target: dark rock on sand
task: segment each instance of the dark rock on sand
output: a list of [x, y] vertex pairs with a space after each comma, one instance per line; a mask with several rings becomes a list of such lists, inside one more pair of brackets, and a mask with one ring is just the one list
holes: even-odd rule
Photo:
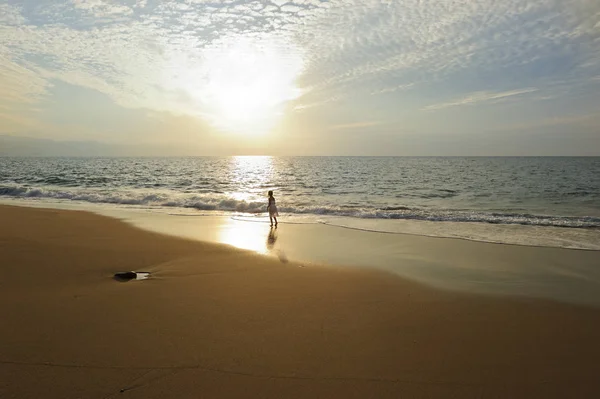
[[150, 273], [146, 272], [139, 272], [130, 271], [126, 272], [121, 272], [115, 273], [114, 278], [120, 281], [129, 281], [135, 279], [146, 279], [149, 277]]

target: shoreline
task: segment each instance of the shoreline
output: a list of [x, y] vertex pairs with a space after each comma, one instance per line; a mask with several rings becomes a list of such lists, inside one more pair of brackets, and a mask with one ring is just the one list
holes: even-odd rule
[[[544, 248], [554, 248], [563, 250], [582, 251], [600, 252], [600, 249], [582, 248], [560, 247], [548, 245], [544, 245], [524, 244], [505, 242], [489, 241], [478, 239], [461, 237], [441, 236], [423, 234], [406, 232], [398, 232], [374, 230], [352, 227], [323, 222], [322, 225], [335, 228], [345, 229], [367, 233], [411, 236], [420, 237], [424, 237], [433, 239], [452, 240], [456, 240], [476, 243], [480, 243], [521, 247]], [[265, 221], [240, 219], [235, 216], [228, 216], [235, 220], [251, 223], [269, 223]], [[198, 217], [211, 217], [211, 215], [185, 215], [169, 214], [169, 216]], [[315, 223], [298, 223], [281, 221], [280, 224], [317, 224]], [[463, 223], [470, 223], [468, 222], [460, 222]]]
[[[0, 307], [6, 328], [0, 330], [0, 374], [9, 377], [0, 383], [1, 397], [102, 398], [116, 395], [131, 398], [188, 397], [328, 397], [339, 395], [346, 397], [500, 397], [529, 398], [594, 397], [600, 393], [595, 367], [600, 358], [600, 309], [531, 298], [489, 296], [440, 290], [379, 270], [289, 262], [217, 244], [180, 239], [138, 229], [122, 221], [85, 212], [0, 206], [4, 227], [0, 232], [3, 265], [0, 269]], [[111, 277], [116, 271], [147, 270], [153, 274], [149, 280], [118, 282]]]
[[[281, 224], [272, 237], [268, 224], [241, 221], [229, 216], [173, 216], [169, 214], [116, 208], [98, 207], [92, 212], [120, 220], [143, 230], [196, 241], [223, 244], [288, 261], [382, 270], [440, 289], [469, 293], [540, 298], [585, 305], [600, 306], [600, 259], [595, 252], [575, 249], [527, 246], [405, 234], [371, 233], [322, 224]], [[89, 207], [81, 206], [80, 210], [90, 212]]]
[[[511, 223], [491, 223], [472, 221], [438, 221], [403, 219], [370, 218], [330, 215], [307, 214], [286, 214], [284, 224], [320, 224], [366, 232], [389, 234], [402, 234], [436, 238], [460, 239], [474, 242], [491, 243], [549, 248], [560, 248], [582, 250], [600, 251], [600, 229], [592, 227], [568, 227]], [[181, 217], [221, 216], [234, 218], [240, 221], [255, 222], [256, 214], [221, 210], [198, 210], [192, 208], [198, 215], [190, 213], [190, 209], [178, 207], [94, 202], [41, 198], [20, 198], [0, 197], [0, 204], [18, 206], [84, 210], [111, 216], [131, 212], [149, 212]]]

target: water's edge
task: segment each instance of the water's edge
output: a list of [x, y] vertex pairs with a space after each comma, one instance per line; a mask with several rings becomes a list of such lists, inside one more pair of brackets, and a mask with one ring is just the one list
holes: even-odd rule
[[[398, 220], [367, 218], [357, 218], [333, 215], [298, 215], [282, 213], [280, 220], [282, 224], [319, 224], [346, 229], [350, 229], [366, 233], [403, 234], [436, 238], [447, 238], [489, 243], [550, 248], [558, 248], [593, 251], [600, 251], [600, 229], [592, 228], [570, 228], [547, 226], [508, 224], [504, 225], [469, 221], [459, 222], [446, 221]], [[226, 216], [240, 222], [269, 223], [268, 216], [263, 213], [249, 213], [229, 211], [206, 210], [193, 212], [186, 208], [95, 203], [85, 201], [36, 198], [0, 198], [0, 204], [49, 208], [82, 210], [112, 216], [128, 211], [182, 217]]]

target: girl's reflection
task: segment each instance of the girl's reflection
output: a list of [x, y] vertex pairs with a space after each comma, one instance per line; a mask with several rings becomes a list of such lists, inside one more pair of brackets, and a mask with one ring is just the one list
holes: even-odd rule
[[271, 250], [273, 249], [277, 239], [277, 227], [275, 226], [276, 227], [271, 226], [267, 239], [267, 243], [266, 245], [269, 250]]

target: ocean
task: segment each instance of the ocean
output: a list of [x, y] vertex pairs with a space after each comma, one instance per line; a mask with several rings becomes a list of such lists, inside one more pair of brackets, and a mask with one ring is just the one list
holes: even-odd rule
[[197, 157], [175, 158], [16, 158], [0, 158], [0, 199], [52, 204], [77, 203], [134, 208], [152, 212], [197, 216], [223, 214], [251, 222], [266, 222], [267, 190], [274, 190], [282, 223], [322, 223], [369, 231], [416, 234], [515, 244], [549, 246], [584, 249], [600, 249], [600, 157]]

